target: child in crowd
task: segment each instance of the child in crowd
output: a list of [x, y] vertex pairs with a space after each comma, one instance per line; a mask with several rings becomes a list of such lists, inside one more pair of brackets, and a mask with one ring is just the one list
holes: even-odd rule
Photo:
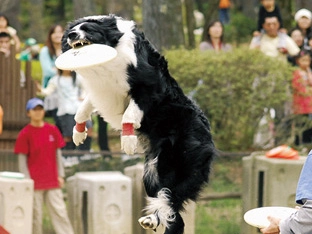
[[8, 33], [11, 37], [11, 44], [14, 44], [15, 46], [16, 52], [19, 52], [20, 48], [20, 40], [18, 36], [17, 35], [17, 31], [9, 25], [9, 21], [7, 17], [4, 14], [0, 13], [0, 32], [4, 32]]
[[0, 32], [0, 53], [3, 53], [6, 58], [8, 58], [10, 56], [11, 52], [11, 47], [10, 43], [11, 37], [8, 33], [4, 32]]
[[[74, 117], [82, 100], [81, 97], [82, 88], [80, 80], [76, 73], [68, 70], [58, 70], [59, 74], [51, 78], [46, 88], [42, 88], [41, 84], [37, 84], [38, 90], [44, 95], [50, 95], [56, 91], [57, 92], [58, 104], [57, 116], [59, 121], [60, 129], [66, 143], [64, 149], [68, 150], [72, 150], [76, 148], [76, 147], [72, 140], [73, 130], [75, 123]], [[91, 139], [90, 133], [83, 145], [83, 150], [90, 150], [91, 144]], [[87, 128], [91, 130], [91, 122], [87, 122], [88, 124]]]
[[285, 37], [286, 37], [287, 30], [283, 27], [283, 22], [279, 7], [278, 6], [275, 2], [275, 0], [261, 0], [261, 5], [259, 10], [258, 17], [257, 29], [253, 34], [254, 37], [258, 37], [259, 39], [259, 43], [264, 32], [263, 25], [266, 17], [273, 17], [273, 16], [277, 17], [280, 24], [279, 35], [280, 39], [279, 44], [279, 48], [285, 48], [286, 41]]
[[23, 173], [26, 178], [31, 178], [34, 182], [33, 224], [33, 234], [42, 234], [43, 204], [44, 202], [46, 205], [56, 234], [75, 234], [69, 220], [61, 188], [64, 183], [64, 170], [62, 162], [62, 156], [61, 149], [65, 144], [57, 127], [48, 123], [44, 122], [44, 118], [45, 112], [43, 106], [44, 104], [42, 100], [37, 98], [33, 98], [27, 101], [26, 107], [27, 115], [30, 119], [29, 124], [24, 127], [20, 132], [16, 140], [14, 151], [18, 156], [19, 171]]
[[[302, 122], [306, 122], [310, 120], [312, 112], [312, 72], [310, 67], [311, 61], [310, 52], [307, 50], [301, 50], [297, 56], [296, 61], [298, 68], [294, 71], [293, 76], [292, 82], [293, 94], [293, 108], [294, 114], [302, 116], [308, 118]], [[302, 143], [312, 143], [312, 129], [308, 129], [303, 132], [302, 139]], [[301, 144], [297, 135], [295, 144]], [[298, 126], [304, 125], [304, 123], [299, 123]]]

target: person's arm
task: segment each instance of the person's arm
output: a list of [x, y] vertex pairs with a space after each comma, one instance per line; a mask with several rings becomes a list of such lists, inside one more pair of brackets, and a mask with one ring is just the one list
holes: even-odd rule
[[2, 134], [3, 128], [3, 114], [4, 116], [3, 110], [1, 104], [0, 106], [0, 134]]
[[48, 96], [55, 92], [56, 88], [57, 90], [56, 84], [52, 81], [53, 77], [48, 84], [49, 85], [45, 88], [42, 88], [41, 84], [37, 83], [37, 88], [39, 91], [41, 95]]
[[64, 183], [64, 179], [65, 175], [63, 162], [62, 159], [62, 153], [61, 149], [57, 149], [56, 155], [57, 159], [58, 176], [58, 179], [60, 187], [63, 187]]
[[260, 49], [260, 44], [259, 46], [258, 39], [255, 37], [253, 37], [249, 46], [249, 49]]
[[19, 153], [18, 156], [18, 165], [19, 171], [25, 175], [25, 178], [30, 178], [30, 175], [27, 164], [27, 155], [25, 154]]
[[40, 63], [44, 76], [51, 77], [55, 75], [56, 75], [57, 71], [56, 67], [55, 67], [54, 63], [51, 58], [47, 47], [43, 47], [40, 52], [39, 55], [39, 59]]
[[300, 49], [297, 45], [293, 40], [291, 37], [287, 36], [286, 39], [286, 48], [289, 55], [293, 56], [297, 55], [300, 51]]
[[16, 34], [12, 36], [13, 39], [15, 43], [16, 53], [18, 53], [19, 52], [21, 47], [21, 43], [19, 38]]
[[303, 233], [312, 233], [312, 200], [308, 200], [300, 209], [288, 218], [280, 221], [279, 225], [281, 234]]
[[266, 228], [260, 229], [260, 231], [264, 234], [279, 234], [277, 233], [283, 234], [304, 233], [312, 233], [312, 200], [308, 200], [300, 209], [287, 218], [285, 219], [280, 219], [275, 217], [269, 216], [268, 219], [270, 221], [270, 225]]

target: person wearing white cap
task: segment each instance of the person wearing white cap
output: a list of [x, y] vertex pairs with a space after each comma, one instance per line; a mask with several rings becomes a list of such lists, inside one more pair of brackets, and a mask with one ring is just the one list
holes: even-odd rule
[[307, 45], [308, 43], [308, 38], [307, 38], [311, 31], [311, 25], [312, 13], [307, 9], [302, 9], [298, 10], [295, 15], [294, 18], [296, 22], [296, 28], [298, 28], [302, 31], [304, 38], [304, 45]]

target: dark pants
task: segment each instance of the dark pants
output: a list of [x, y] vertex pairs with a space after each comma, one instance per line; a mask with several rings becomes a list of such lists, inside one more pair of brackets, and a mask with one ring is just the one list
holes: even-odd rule
[[219, 9], [219, 18], [220, 22], [224, 25], [229, 23], [230, 19], [229, 10], [229, 8], [225, 8], [223, 9]]

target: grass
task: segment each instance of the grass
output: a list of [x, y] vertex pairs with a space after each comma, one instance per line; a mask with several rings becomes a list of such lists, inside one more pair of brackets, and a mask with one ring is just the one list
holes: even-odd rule
[[[198, 201], [196, 209], [196, 221], [195, 234], [240, 234], [240, 227], [242, 220], [242, 214], [241, 199], [220, 199], [222, 200]], [[210, 182], [203, 192], [205, 194], [225, 193], [240, 192], [242, 185], [242, 162], [241, 157], [230, 158], [229, 156], [225, 158], [219, 158], [215, 161], [210, 179]]]
[[195, 232], [197, 234], [240, 234], [241, 210], [241, 201], [237, 199], [228, 199], [226, 200], [220, 200], [202, 203], [202, 202], [197, 203], [195, 225], [196, 223]]

